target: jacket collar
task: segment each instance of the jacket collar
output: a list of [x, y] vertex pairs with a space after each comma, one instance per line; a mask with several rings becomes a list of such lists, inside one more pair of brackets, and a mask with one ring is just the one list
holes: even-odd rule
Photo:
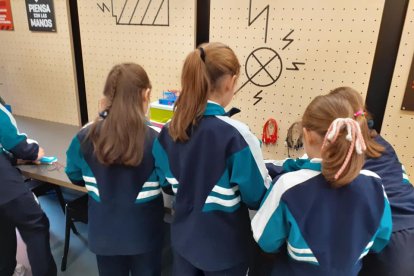
[[284, 162], [283, 167], [284, 171], [288, 172], [295, 171], [302, 169], [307, 169], [316, 171], [320, 171], [322, 170], [322, 166], [321, 165], [322, 159], [318, 158], [308, 159], [303, 159], [300, 158], [296, 159], [288, 159]]
[[209, 100], [207, 103], [207, 105], [203, 115], [206, 116], [208, 116], [221, 115], [221, 116], [226, 114], [226, 113], [223, 107], [219, 104], [215, 102]]

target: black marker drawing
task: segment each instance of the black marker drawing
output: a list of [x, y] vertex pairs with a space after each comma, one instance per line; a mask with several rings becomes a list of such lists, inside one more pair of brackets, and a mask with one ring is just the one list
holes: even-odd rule
[[256, 16], [253, 20], [251, 19], [252, 7], [252, 1], [254, 0], [250, 0], [249, 5], [249, 11], [248, 26], [251, 26], [266, 10], [266, 18], [265, 35], [264, 41], [266, 44], [267, 40], [268, 25], [269, 15], [269, 5], [265, 6], [260, 12], [260, 13], [256, 15]]
[[264, 97], [259, 97], [259, 96], [262, 92], [264, 90], [260, 90], [253, 98], [258, 100], [254, 103], [252, 104], [255, 105], [260, 102], [263, 98]]
[[294, 31], [295, 30], [292, 30], [281, 40], [289, 42], [281, 49], [283, 50], [289, 46], [294, 40], [290, 38], [288, 38]]
[[[129, 25], [152, 26], [169, 26], [169, 0], [111, 0], [111, 14], [115, 19], [116, 25]], [[98, 8], [104, 13], [106, 9], [109, 13], [109, 9], [106, 4], [102, 2], [101, 5], [97, 3]]]
[[[283, 65], [282, 66], [282, 61], [278, 53], [274, 50], [266, 47], [262, 47], [255, 50], [248, 56], [245, 66], [246, 74], [249, 80], [250, 81], [257, 86], [264, 87], [270, 86], [277, 81], [281, 74]], [[256, 63], [259, 65], [260, 69], [254, 72], [249, 72], [251, 67], [252, 63]], [[263, 77], [259, 80], [256, 76], [258, 76], [262, 71], [262, 70], [266, 73], [264, 78]], [[272, 71], [270, 68], [274, 69]], [[270, 69], [272, 72], [269, 72]], [[261, 56], [265, 56], [264, 58]], [[267, 80], [262, 79], [267, 79]]]
[[106, 9], [109, 13], [110, 11], [108, 7], [107, 7], [105, 3], [104, 4], [103, 2], [101, 7], [99, 4], [98, 2], [97, 5], [102, 12], [104, 13]]
[[[245, 71], [247, 79], [235, 92], [235, 95], [244, 88], [250, 82], [256, 86], [265, 87], [272, 85], [280, 78], [283, 69], [283, 65], [281, 57], [274, 49], [267, 47], [263, 47], [253, 50], [247, 57], [245, 64]], [[248, 26], [250, 27], [257, 19], [263, 15], [266, 19], [264, 42], [267, 43], [268, 28], [270, 9], [270, 4], [268, 4], [255, 15], [252, 15], [252, 4], [253, 0], [249, 0]], [[289, 47], [295, 40], [291, 37], [295, 29], [291, 29], [281, 40], [287, 43], [282, 47], [282, 51]], [[286, 70], [293, 71], [299, 71], [298, 65], [305, 65], [305, 62], [292, 62], [292, 67], [285, 68]], [[254, 95], [253, 99], [255, 99], [254, 105], [258, 104], [263, 98], [260, 94], [264, 91], [262, 89]]]
[[[266, 87], [272, 85], [277, 82], [281, 75], [283, 70], [283, 64], [281, 56], [274, 49], [267, 47], [261, 47], [252, 51], [248, 56], [245, 63], [245, 71], [247, 79], [236, 91], [235, 94], [239, 93], [249, 82], [259, 87]], [[291, 36], [295, 29], [291, 29], [282, 39], [286, 43], [281, 50], [283, 51], [295, 41]], [[287, 67], [286, 70], [293, 71], [300, 71], [299, 65], [305, 65], [304, 62], [296, 62], [292, 62], [292, 67]], [[262, 89], [253, 96], [254, 101], [253, 105], [257, 105], [264, 97], [260, 94], [264, 91]], [[249, 14], [249, 27], [264, 11], [270, 9], [267, 5], [253, 21], [250, 20], [250, 11]], [[265, 40], [267, 36], [267, 32], [266, 31]], [[251, 0], [250, 2], [250, 10], [251, 8]]]
[[299, 71], [299, 67], [296, 65], [305, 65], [305, 63], [303, 62], [292, 62], [293, 67], [287, 68], [285, 69], [288, 70]]
[[[246, 58], [245, 69], [246, 75], [248, 79], [235, 93], [238, 93], [246, 84], [250, 82], [257, 86], [262, 87], [266, 87], [271, 85], [275, 83], [279, 78], [282, 72], [283, 66], [281, 58], [278, 53], [274, 50], [265, 46], [260, 48], [256, 49], [251, 53], [249, 55], [247, 59]], [[258, 68], [251, 72], [252, 68]]]

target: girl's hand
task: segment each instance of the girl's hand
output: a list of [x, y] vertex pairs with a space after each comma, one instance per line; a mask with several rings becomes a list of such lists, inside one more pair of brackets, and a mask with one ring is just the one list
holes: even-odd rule
[[41, 147], [39, 147], [38, 154], [36, 161], [40, 160], [44, 155], [44, 149]]

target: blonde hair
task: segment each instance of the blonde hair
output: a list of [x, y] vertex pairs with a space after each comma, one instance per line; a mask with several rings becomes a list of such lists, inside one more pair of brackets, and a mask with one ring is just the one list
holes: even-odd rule
[[364, 107], [364, 103], [361, 95], [355, 90], [349, 87], [338, 87], [330, 92], [330, 94], [344, 99], [349, 102], [353, 110], [355, 119], [360, 125], [363, 136], [366, 143], [367, 148], [366, 153], [367, 157], [372, 158], [377, 158], [381, 156], [385, 149], [383, 146], [376, 142], [373, 138], [377, 135], [375, 131], [371, 131], [368, 126], [367, 117], [370, 116]]
[[[341, 98], [336, 97], [332, 95], [317, 96], [307, 107], [302, 118], [302, 124], [304, 128], [315, 132], [320, 136], [325, 138], [321, 151], [322, 163], [322, 173], [327, 181], [329, 181], [333, 187], [338, 188], [346, 185], [353, 181], [358, 175], [364, 164], [364, 154], [358, 154], [364, 152], [364, 146], [362, 146], [359, 153], [355, 150], [354, 145], [356, 139], [359, 138], [359, 144], [363, 143], [362, 135], [358, 135], [359, 126], [356, 122], [354, 126], [348, 127], [346, 122], [353, 119], [353, 110], [349, 103]], [[338, 118], [342, 118], [343, 124], [335, 126], [334, 125]], [[332, 128], [335, 128], [335, 132], [331, 132]], [[351, 142], [349, 137], [354, 138]]]
[[140, 65], [132, 63], [125, 63], [114, 66], [108, 74], [103, 93], [106, 99], [107, 105], [107, 114], [106, 118], [102, 120], [98, 117], [89, 130], [88, 137], [92, 142], [96, 156], [99, 162], [105, 165], [120, 164], [130, 166], [136, 166], [140, 164], [143, 158], [146, 133], [146, 117], [143, 108], [144, 95], [146, 90], [152, 87], [146, 72]]
[[206, 106], [209, 94], [213, 91], [218, 88], [221, 78], [226, 75], [238, 75], [240, 71], [240, 64], [233, 50], [224, 44], [216, 42], [201, 45], [200, 47], [193, 51], [186, 57], [182, 70], [181, 79], [182, 89], [179, 97], [175, 105], [174, 115], [169, 126], [169, 133], [174, 141], [186, 142], [189, 138], [188, 131], [190, 127], [196, 125], [202, 116]]

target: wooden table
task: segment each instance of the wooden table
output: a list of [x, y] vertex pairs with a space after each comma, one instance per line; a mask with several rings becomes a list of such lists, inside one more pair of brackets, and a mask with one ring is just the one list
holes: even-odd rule
[[58, 163], [63, 166], [49, 165], [19, 165], [18, 167], [26, 177], [57, 185], [71, 189], [86, 192], [84, 187], [77, 186], [72, 184], [64, 171], [64, 167], [66, 164], [66, 151], [74, 135], [79, 131], [80, 127], [30, 118], [19, 116], [15, 116], [20, 133], [26, 133], [29, 138], [37, 141], [40, 146], [44, 148], [46, 156], [56, 156], [58, 159]]
[[[57, 185], [63, 187], [83, 192], [87, 192], [86, 188], [72, 184], [64, 171], [64, 168], [66, 164], [66, 151], [68, 148], [70, 143], [80, 128], [76, 126], [36, 119], [20, 116], [15, 116], [20, 133], [26, 133], [28, 137], [38, 142], [40, 146], [44, 148], [45, 152], [45, 156], [57, 156], [59, 164], [63, 165], [59, 168], [54, 165], [19, 165], [18, 167], [26, 177]], [[173, 197], [164, 193], [163, 192], [164, 204], [167, 210], [167, 214], [171, 212]]]

